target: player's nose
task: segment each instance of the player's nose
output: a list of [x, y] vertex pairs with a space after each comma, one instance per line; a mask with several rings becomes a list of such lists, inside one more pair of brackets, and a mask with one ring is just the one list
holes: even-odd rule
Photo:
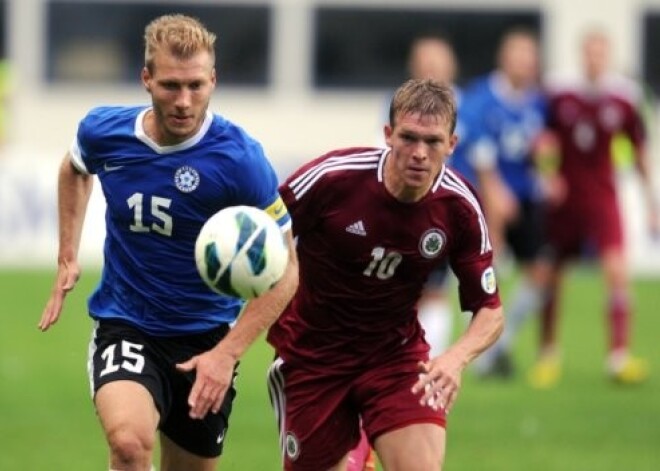
[[184, 88], [177, 94], [175, 102], [175, 106], [181, 109], [182, 108], [184, 109], [190, 107], [192, 100], [191, 101], [192, 96], [190, 91]]
[[428, 155], [428, 148], [426, 144], [422, 142], [418, 142], [415, 146], [412, 153], [412, 158], [417, 161], [422, 161], [427, 159]]

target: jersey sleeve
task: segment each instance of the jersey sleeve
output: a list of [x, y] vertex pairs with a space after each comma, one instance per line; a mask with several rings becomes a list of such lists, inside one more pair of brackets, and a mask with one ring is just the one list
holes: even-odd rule
[[493, 253], [484, 216], [477, 198], [474, 193], [470, 192], [464, 198], [460, 207], [456, 212], [457, 218], [453, 224], [460, 228], [450, 253], [450, 263], [459, 283], [459, 298], [462, 311], [476, 312], [483, 307], [495, 308], [501, 305], [493, 263]]
[[279, 191], [287, 208], [290, 212], [293, 223], [293, 231], [295, 236], [299, 236], [304, 234], [312, 229], [317, 219], [309, 216], [319, 213], [322, 207], [321, 198], [323, 192], [318, 189], [324, 185], [319, 163], [322, 160], [319, 158], [304, 165], [296, 171], [280, 186]]
[[283, 231], [289, 230], [291, 226], [291, 218], [287, 209], [278, 192], [278, 181], [276, 173], [263, 151], [262, 146], [255, 141], [248, 141], [245, 148], [247, 158], [244, 160], [246, 167], [236, 172], [237, 196], [236, 204], [254, 206], [266, 211], [278, 224]]
[[86, 174], [94, 174], [98, 172], [99, 166], [97, 159], [95, 159], [93, 150], [96, 137], [95, 128], [96, 130], [95, 122], [101, 109], [92, 109], [79, 123], [78, 128], [69, 150], [71, 157], [71, 161], [74, 166], [79, 171]]
[[642, 85], [638, 82], [623, 76], [613, 75], [607, 83], [612, 93], [616, 100], [624, 106], [624, 111], [623, 132], [630, 140], [637, 150], [645, 144], [647, 131], [643, 113], [644, 99], [644, 91]]
[[636, 149], [642, 147], [646, 141], [646, 129], [641, 109], [642, 103], [630, 103], [630, 105], [625, 123], [625, 131]]

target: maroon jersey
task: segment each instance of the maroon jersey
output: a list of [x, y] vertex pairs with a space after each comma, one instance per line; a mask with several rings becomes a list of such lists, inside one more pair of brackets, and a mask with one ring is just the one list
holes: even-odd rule
[[560, 172], [565, 179], [568, 187], [567, 205], [576, 205], [582, 207], [599, 207], [616, 204], [615, 179], [614, 165], [611, 153], [611, 142], [614, 135], [621, 133], [629, 137], [636, 148], [644, 142], [644, 131], [643, 122], [637, 107], [639, 100], [639, 89], [635, 83], [627, 79], [611, 75], [605, 77], [597, 84], [575, 83], [571, 85], [556, 84], [550, 88], [550, 125], [559, 138], [561, 157]]
[[350, 148], [331, 152], [303, 166], [279, 188], [292, 217], [300, 261], [300, 286], [292, 301], [269, 332], [268, 339], [276, 348], [279, 355], [292, 365], [300, 361], [308, 364], [342, 368], [361, 367], [381, 361], [383, 354], [401, 349], [403, 345], [413, 348], [427, 348], [416, 315], [416, 304], [429, 273], [447, 258], [459, 281], [460, 302], [463, 310], [476, 312], [483, 307], [496, 307], [500, 305], [492, 264], [492, 251], [482, 210], [473, 190], [453, 171], [444, 166], [426, 197], [415, 203], [399, 202], [385, 189], [382, 170], [389, 151], [379, 148]]

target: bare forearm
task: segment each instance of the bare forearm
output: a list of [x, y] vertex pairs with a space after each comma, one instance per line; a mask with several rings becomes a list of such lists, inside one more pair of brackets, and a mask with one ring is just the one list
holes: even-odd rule
[[92, 189], [93, 181], [91, 176], [78, 173], [72, 166], [68, 154], [62, 162], [59, 173], [58, 184], [58, 207], [59, 229], [59, 246], [58, 261], [62, 262], [76, 259], [80, 242], [86, 209]]
[[462, 372], [469, 363], [496, 341], [503, 329], [503, 318], [502, 307], [494, 308], [483, 308], [478, 311], [465, 333], [445, 352], [429, 361], [420, 363], [420, 379], [412, 388], [413, 394], [423, 393], [420, 399], [420, 405], [428, 405], [434, 408], [443, 407], [448, 413], [455, 401], [460, 388]]
[[499, 337], [502, 332], [504, 324], [503, 308], [499, 307], [497, 308], [484, 308], [480, 309], [473, 319], [465, 333], [449, 348], [452, 352], [462, 359], [463, 367], [467, 366], [471, 362], [482, 352], [492, 345]]

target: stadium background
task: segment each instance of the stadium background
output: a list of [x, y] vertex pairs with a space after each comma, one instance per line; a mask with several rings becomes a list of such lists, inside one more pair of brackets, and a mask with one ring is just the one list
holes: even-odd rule
[[[2, 105], [0, 159], [0, 444], [0, 469], [103, 469], [104, 448], [87, 395], [84, 365], [89, 327], [84, 311], [84, 299], [97, 281], [103, 225], [103, 203], [95, 193], [85, 229], [81, 251], [85, 274], [77, 292], [68, 302], [64, 318], [53, 332], [39, 336], [35, 326], [49, 291], [56, 252], [55, 190], [57, 165], [72, 140], [77, 122], [90, 107], [100, 104], [134, 104], [148, 99], [138, 82], [142, 56], [141, 34], [145, 23], [159, 13], [179, 11], [197, 15], [219, 34], [218, 52], [219, 86], [211, 108], [239, 123], [261, 141], [282, 177], [302, 161], [338, 146], [373, 143], [378, 141], [387, 93], [405, 76], [404, 59], [408, 43], [417, 33], [440, 29], [456, 43], [464, 82], [491, 69], [498, 36], [508, 27], [523, 24], [540, 31], [546, 71], [574, 73], [579, 62], [578, 40], [585, 28], [597, 26], [609, 32], [615, 46], [616, 67], [646, 82], [653, 92], [660, 92], [660, 0], [542, 0], [475, 1], [259, 0], [226, 1], [0, 0], [0, 97]], [[571, 277], [565, 303], [566, 377], [558, 389], [541, 394], [527, 388], [522, 375], [510, 384], [482, 384], [470, 379], [452, 419], [447, 470], [650, 470], [660, 469], [660, 398], [659, 361], [660, 246], [646, 238], [643, 225], [644, 209], [631, 169], [621, 169], [620, 179], [637, 307], [635, 333], [638, 352], [650, 358], [657, 373], [650, 383], [636, 390], [618, 391], [602, 379], [603, 328], [601, 284], [592, 267], [584, 266]], [[224, 469], [277, 469], [277, 441], [262, 379], [271, 353], [260, 343], [245, 360], [238, 403]], [[524, 333], [517, 356], [531, 363], [535, 335], [531, 326]], [[653, 139], [654, 174], [660, 184], [660, 153]]]

